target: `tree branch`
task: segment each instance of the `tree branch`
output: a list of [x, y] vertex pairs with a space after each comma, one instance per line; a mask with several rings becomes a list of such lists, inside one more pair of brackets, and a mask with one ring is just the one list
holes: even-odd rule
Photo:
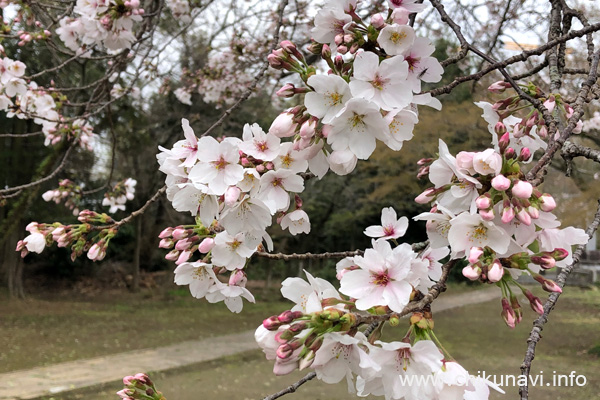
[[[524, 381], [526, 385], [520, 386], [519, 391], [522, 400], [528, 400], [528, 382], [532, 362], [535, 357], [535, 352], [536, 346], [541, 338], [541, 333], [550, 313], [554, 308], [561, 293], [555, 292], [549, 295], [548, 299], [544, 305], [544, 313], [535, 320], [531, 332], [527, 341], [528, 345], [524, 360], [521, 366], [521, 375], [527, 377]], [[556, 282], [562, 289], [565, 285], [566, 279], [573, 270], [575, 266], [579, 261], [585, 245], [579, 245], [573, 255], [573, 262], [568, 266], [564, 268], [558, 276]], [[586, 231], [590, 239], [597, 229], [600, 222], [600, 200], [599, 206], [592, 222]]]

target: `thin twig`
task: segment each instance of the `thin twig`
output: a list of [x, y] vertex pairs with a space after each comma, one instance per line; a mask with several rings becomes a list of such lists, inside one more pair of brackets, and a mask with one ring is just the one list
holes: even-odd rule
[[[265, 73], [269, 66], [269, 62], [266, 60], [255, 77], [252, 83], [235, 103], [221, 115], [221, 117], [206, 130], [201, 136], [208, 136], [213, 130], [222, 125], [226, 118], [234, 111], [245, 101], [246, 101], [255, 89]], [[275, 50], [279, 43], [279, 37], [283, 21], [284, 10], [288, 3], [288, 0], [281, 0], [278, 11], [278, 22], [273, 39], [273, 43], [270, 50]]]
[[294, 393], [297, 389], [305, 383], [315, 378], [317, 373], [311, 372], [301, 379], [293, 384], [282, 390], [276, 393], [266, 397], [262, 400], [273, 400], [283, 396], [290, 393]]

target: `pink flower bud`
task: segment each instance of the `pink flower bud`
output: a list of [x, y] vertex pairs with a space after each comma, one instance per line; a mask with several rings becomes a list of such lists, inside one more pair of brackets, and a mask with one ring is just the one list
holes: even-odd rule
[[504, 208], [502, 214], [501, 219], [504, 224], [508, 224], [509, 223], [514, 219], [515, 215], [513, 208], [510, 206]]
[[471, 247], [469, 253], [468, 260], [470, 264], [476, 264], [479, 260], [479, 259], [483, 254], [484, 253], [483, 248], [479, 247]]
[[517, 213], [517, 215], [516, 216], [519, 221], [525, 225], [530, 226], [531, 224], [531, 217], [527, 212], [525, 209], [520, 209]]
[[176, 265], [179, 265], [189, 260], [192, 254], [189, 250], [185, 250], [184, 252], [183, 250], [175, 262]]
[[557, 261], [561, 261], [565, 259], [569, 256], [569, 251], [565, 249], [561, 248], [556, 248], [549, 254]]
[[548, 292], [553, 292], [562, 293], [562, 291], [561, 287], [557, 285], [554, 281], [547, 279], [538, 274], [536, 274], [535, 276], [534, 274], [534, 279], [539, 282], [542, 286], [542, 289]]
[[492, 179], [491, 184], [493, 188], [499, 191], [505, 191], [510, 187], [511, 183], [511, 181], [503, 175], [499, 174], [501, 175], [498, 175]]
[[550, 95], [548, 99], [542, 104], [545, 106], [549, 113], [552, 113], [554, 109], [556, 104], [555, 101], [555, 97], [552, 95]]
[[538, 133], [538, 135], [543, 139], [547, 138], [548, 134], [547, 126], [543, 125], [539, 128]]
[[92, 245], [87, 254], [88, 259], [92, 260], [93, 261], [98, 261], [103, 259], [105, 255], [105, 250], [103, 246], [99, 242]]
[[511, 87], [510, 83], [502, 81], [497, 81], [488, 87], [488, 91], [492, 92], [493, 93], [503, 93], [506, 89]]
[[477, 280], [481, 274], [481, 270], [478, 266], [474, 266], [468, 265], [467, 266], [463, 268], [462, 273], [465, 277], [471, 280]]
[[502, 305], [503, 311], [502, 309], [501, 315], [503, 318], [505, 322], [509, 327], [514, 329], [516, 325], [516, 317], [514, 313], [514, 311], [510, 306], [508, 299], [504, 298], [502, 300]]
[[490, 282], [497, 282], [501, 280], [503, 276], [504, 272], [504, 270], [499, 260], [495, 259], [492, 265], [492, 267], [488, 269], [488, 272], [487, 277]]
[[286, 344], [281, 344], [278, 348], [276, 352], [277, 357], [281, 359], [285, 359], [289, 358], [292, 354], [294, 350], [294, 348], [288, 343], [284, 343]]
[[265, 171], [266, 170], [265, 166], [261, 164], [262, 165], [257, 165], [256, 168], [257, 172], [261, 173]]
[[544, 311], [543, 306], [540, 299], [532, 294], [528, 289], [524, 293], [528, 300], [529, 300], [532, 310], [540, 315], [543, 315]]
[[492, 202], [490, 196], [489, 198], [489, 193], [485, 193], [477, 198], [475, 201], [475, 203], [478, 209], [482, 210], [486, 210], [492, 207]]
[[582, 131], [583, 127], [583, 123], [580, 119], [579, 121], [577, 121], [576, 125], [573, 130], [573, 134], [580, 134]]
[[530, 150], [526, 147], [525, 147], [521, 149], [520, 154], [518, 158], [518, 161], [528, 161], [531, 157], [532, 155]]
[[323, 44], [321, 52], [322, 58], [327, 59], [331, 58], [331, 51], [330, 47], [326, 44]]
[[532, 256], [531, 259], [532, 262], [537, 265], [544, 269], [549, 269], [554, 268], [556, 264], [556, 260], [552, 257], [549, 255], [545, 255], [541, 256]]
[[374, 14], [371, 18], [370, 22], [372, 26], [376, 28], [377, 29], [383, 28], [384, 24], [385, 26], [385, 21], [382, 15], [380, 14]]
[[294, 115], [288, 112], [283, 112], [276, 117], [269, 129], [269, 133], [273, 134], [279, 138], [288, 137], [294, 136], [297, 124], [293, 121]]
[[292, 83], [287, 83], [275, 93], [279, 97], [288, 98], [293, 97], [295, 93], [294, 91], [295, 87]]
[[175, 249], [181, 251], [188, 250], [192, 246], [192, 242], [186, 239], [185, 239], [177, 241], [175, 248]]
[[211, 251], [214, 246], [214, 239], [209, 237], [203, 239], [198, 248], [199, 252], [203, 253], [207, 253]]
[[532, 219], [538, 219], [540, 215], [538, 209], [532, 206], [528, 206], [530, 207], [527, 207], [527, 213], [529, 214]]
[[161, 239], [161, 241], [159, 243], [159, 248], [169, 249], [172, 248], [174, 243], [172, 239], [168, 238], [164, 238], [166, 239]]
[[516, 154], [514, 149], [509, 147], [509, 148], [506, 149], [504, 153], [505, 158], [508, 160], [516, 158]]
[[342, 45], [339, 45], [337, 49], [340, 54], [346, 54], [348, 52], [348, 48], [346, 46]]
[[172, 231], [172, 235], [173, 239], [178, 240], [180, 240], [186, 238], [188, 235], [187, 230], [186, 230], [182, 228], [176, 228]]
[[125, 376], [123, 379], [123, 384], [127, 386], [132, 385], [130, 384], [134, 383], [134, 376]]
[[494, 219], [495, 218], [495, 214], [493, 209], [491, 208], [488, 210], [479, 210], [479, 214], [483, 220], [488, 221], [490, 221]]
[[265, 329], [272, 331], [276, 330], [282, 325], [278, 320], [277, 316], [272, 316], [264, 320], [262, 324]]
[[435, 197], [434, 192], [435, 194], [435, 188], [429, 188], [425, 190], [425, 191], [415, 198], [415, 202], [419, 204], [426, 204], [432, 201]]
[[180, 254], [181, 253], [177, 250], [173, 250], [171, 251], [165, 255], [165, 259], [170, 261], [174, 261], [177, 260]]
[[512, 193], [515, 197], [523, 199], [529, 199], [531, 196], [533, 191], [533, 187], [530, 183], [525, 181], [517, 180], [514, 184], [512, 188]]

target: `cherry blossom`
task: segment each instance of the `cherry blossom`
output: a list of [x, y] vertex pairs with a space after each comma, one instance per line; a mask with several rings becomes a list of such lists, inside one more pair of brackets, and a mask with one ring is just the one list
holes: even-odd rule
[[397, 239], [405, 234], [408, 227], [408, 217], [402, 217], [397, 219], [396, 211], [391, 207], [382, 209], [381, 220], [382, 224], [380, 226], [376, 225], [370, 226], [365, 229], [364, 234], [370, 237], [388, 239]]

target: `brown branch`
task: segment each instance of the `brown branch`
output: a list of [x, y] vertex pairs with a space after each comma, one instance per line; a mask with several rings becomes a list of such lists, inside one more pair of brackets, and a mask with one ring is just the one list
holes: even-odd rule
[[66, 151], [60, 163], [53, 172], [46, 176], [38, 180], [29, 183], [0, 190], [0, 195], [13, 192], [18, 191], [39, 185], [51, 179], [57, 175], [64, 167], [69, 156], [76, 143], [74, 140], [69, 146]]
[[316, 377], [316, 372], [311, 372], [301, 379], [293, 384], [282, 390], [276, 393], [266, 397], [262, 400], [273, 400], [283, 396], [287, 394], [294, 393], [300, 386]]
[[594, 149], [584, 146], [575, 144], [567, 141], [564, 145], [561, 151], [561, 157], [565, 160], [567, 167], [566, 176], [570, 176], [572, 171], [572, 162], [573, 158], [581, 156], [587, 158], [596, 162], [600, 163], [600, 150]]
[[318, 259], [341, 258], [350, 257], [364, 254], [364, 250], [353, 250], [355, 251], [336, 252], [316, 253], [318, 254], [309, 253], [311, 252], [300, 254], [294, 253], [290, 254], [276, 253], [258, 252], [254, 254], [258, 255], [258, 256], [270, 259], [278, 260], [282, 260], [286, 261], [294, 259]]
[[[536, 346], [541, 338], [541, 333], [550, 313], [557, 303], [560, 293], [555, 292], [549, 295], [548, 299], [544, 305], [544, 313], [535, 320], [531, 332], [527, 341], [528, 345], [524, 360], [521, 366], [521, 376], [527, 377], [524, 380], [525, 384], [518, 389], [522, 400], [528, 400], [528, 382], [532, 362], [535, 357], [535, 352]], [[565, 285], [566, 280], [569, 274], [573, 271], [574, 267], [579, 261], [585, 245], [579, 245], [573, 255], [573, 262], [568, 266], [564, 268], [558, 276], [556, 282], [562, 289]], [[599, 206], [592, 222], [587, 229], [586, 232], [591, 239], [597, 229], [600, 222], [600, 200]]]
[[571, 135], [578, 121], [584, 113], [583, 107], [586, 101], [588, 93], [595, 84], [598, 78], [598, 66], [600, 59], [600, 50], [594, 54], [590, 69], [590, 73], [587, 80], [582, 85], [582, 87], [573, 106], [574, 112], [568, 122], [567, 126], [562, 132], [559, 138], [555, 140], [536, 164], [526, 175], [526, 179], [535, 186], [543, 181], [543, 176], [555, 153], [560, 150], [565, 142]]
[[[269, 62], [265, 61], [251, 84], [237, 101], [228, 109], [222, 114], [220, 118], [207, 129], [201, 136], [208, 136], [213, 130], [222, 125], [226, 118], [234, 111], [245, 101], [246, 101], [255, 89], [265, 73], [269, 66]], [[283, 21], [284, 10], [288, 3], [288, 0], [281, 0], [278, 10], [278, 21], [273, 40], [273, 45], [271, 46], [271, 50], [275, 50], [279, 43], [279, 37]]]
[[470, 75], [457, 77], [454, 81], [444, 86], [427, 91], [422, 93], [429, 93], [433, 96], [437, 96], [449, 93], [456, 87], [462, 83], [473, 80], [477, 80], [493, 71], [503, 68], [516, 63], [525, 61], [533, 56], [538, 56], [557, 45], [575, 38], [582, 37], [588, 33], [600, 30], [600, 23], [596, 23], [580, 30], [574, 30], [532, 50], [528, 50], [499, 62], [490, 65], [478, 72]]
[[[286, 261], [296, 259], [321, 259], [340, 258], [351, 257], [364, 254], [364, 250], [352, 250], [354, 251], [332, 252], [320, 253], [314, 254], [309, 252], [300, 254], [296, 253], [286, 254], [282, 253], [278, 253], [256, 252], [255, 254], [260, 257], [277, 260], [282, 260]], [[425, 249], [430, 242], [426, 241], [412, 244], [413, 251], [419, 251]]]
[[118, 221], [111, 225], [98, 227], [95, 229], [100, 230], [110, 228], [117, 228], [132, 221], [136, 217], [141, 215], [149, 208], [151, 204], [157, 201], [167, 190], [167, 186], [166, 185], [161, 188], [141, 207], [137, 210], [133, 212], [126, 217]]

